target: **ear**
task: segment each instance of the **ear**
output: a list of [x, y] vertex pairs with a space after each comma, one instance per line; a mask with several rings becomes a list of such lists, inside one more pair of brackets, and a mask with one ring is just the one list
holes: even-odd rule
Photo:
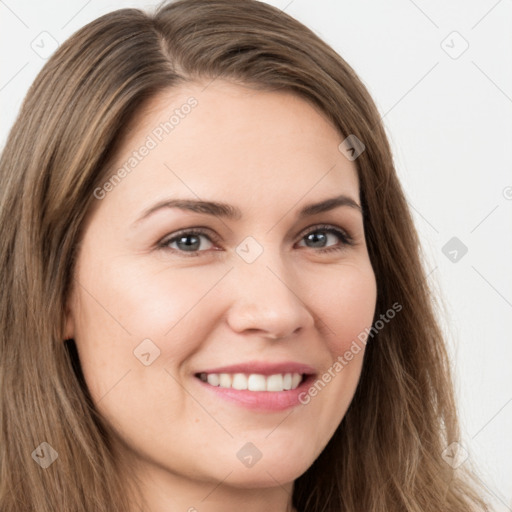
[[75, 323], [72, 310], [70, 306], [70, 302], [67, 302], [65, 309], [65, 316], [64, 331], [63, 336], [64, 336], [63, 340], [74, 339], [75, 335]]

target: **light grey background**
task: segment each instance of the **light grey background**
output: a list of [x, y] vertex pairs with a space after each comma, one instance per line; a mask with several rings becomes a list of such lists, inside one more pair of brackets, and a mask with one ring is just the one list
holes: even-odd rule
[[[512, 511], [512, 338], [509, 325], [512, 318], [512, 274], [510, 265], [512, 250], [512, 4], [511, 0], [451, 1], [402, 0], [349, 2], [344, 0], [273, 0], [269, 2], [302, 21], [339, 52], [359, 74], [377, 103], [388, 131], [397, 165], [426, 252], [430, 283], [442, 298], [444, 325], [454, 366], [464, 437], [460, 442], [478, 468], [480, 476], [493, 495], [496, 511]], [[157, 2], [134, 0], [105, 1], [95, 0], [46, 1], [0, 0], [0, 81], [1, 147], [27, 90], [53, 48], [86, 23], [111, 10], [126, 7], [152, 8]], [[469, 249], [463, 257], [460, 244], [445, 246], [454, 236]]]

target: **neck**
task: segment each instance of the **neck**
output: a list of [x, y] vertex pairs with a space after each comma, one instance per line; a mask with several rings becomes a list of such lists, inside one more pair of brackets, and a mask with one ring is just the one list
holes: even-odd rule
[[137, 480], [138, 498], [134, 498], [133, 503], [137, 503], [131, 512], [238, 512], [242, 510], [246, 512], [297, 512], [292, 503], [293, 482], [281, 484], [266, 475], [269, 482], [268, 486], [259, 486], [255, 488], [247, 488], [230, 478], [230, 473], [218, 480], [196, 479], [171, 472], [166, 468], [156, 467], [147, 463], [136, 472]]

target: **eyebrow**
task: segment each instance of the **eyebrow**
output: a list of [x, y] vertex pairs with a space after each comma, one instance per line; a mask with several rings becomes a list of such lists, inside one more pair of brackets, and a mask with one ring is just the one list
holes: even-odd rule
[[[190, 199], [169, 199], [158, 202], [153, 206], [144, 211], [142, 215], [133, 223], [135, 225], [149, 217], [158, 210], [170, 208], [176, 208], [197, 213], [205, 214], [233, 220], [238, 220], [242, 218], [242, 213], [240, 209], [230, 204], [219, 202]], [[308, 216], [312, 216], [321, 213], [340, 207], [345, 206], [358, 210], [362, 213], [362, 208], [355, 200], [348, 196], [344, 195], [340, 195], [335, 197], [329, 198], [316, 203], [312, 203], [305, 206], [297, 213], [297, 219], [301, 219]]]

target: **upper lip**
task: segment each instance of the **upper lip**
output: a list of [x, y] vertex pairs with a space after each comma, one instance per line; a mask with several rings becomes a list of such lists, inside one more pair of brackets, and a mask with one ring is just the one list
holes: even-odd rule
[[248, 362], [213, 368], [203, 370], [197, 373], [216, 374], [227, 373], [232, 374], [236, 373], [268, 375], [292, 373], [307, 374], [316, 374], [314, 368], [309, 365], [302, 363], [289, 361], [287, 362], [273, 363], [257, 361], [251, 361], [253, 362]]

